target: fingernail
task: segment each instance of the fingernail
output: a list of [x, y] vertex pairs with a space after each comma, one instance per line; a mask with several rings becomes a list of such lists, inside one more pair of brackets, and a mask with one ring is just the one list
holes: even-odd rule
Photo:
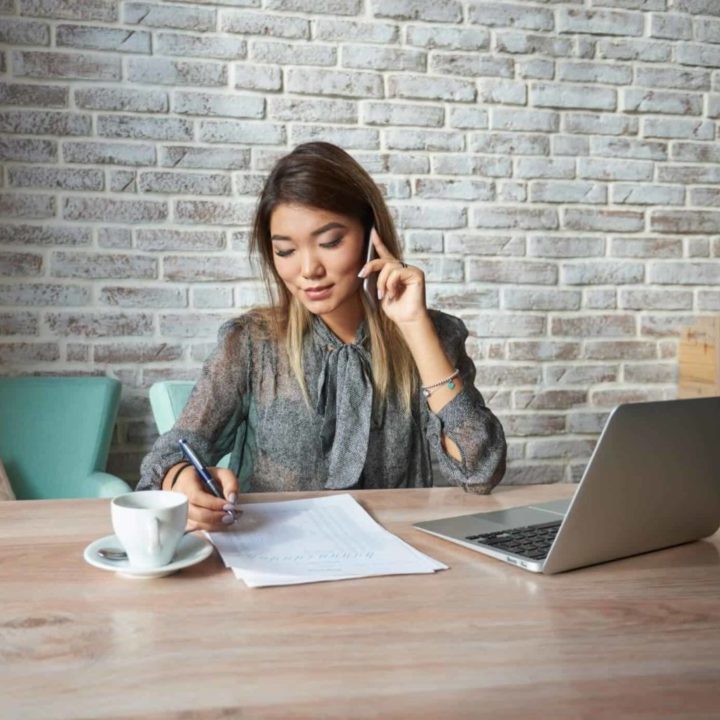
[[363, 267], [358, 274], [358, 277], [364, 278], [366, 276], [367, 272], [365, 267]]
[[221, 522], [226, 525], [232, 524], [235, 520], [235, 516], [231, 514], [227, 514], [222, 517]]
[[223, 510], [227, 512], [232, 512], [235, 510], [235, 506], [233, 504], [227, 503], [223, 506]]
[[231, 492], [227, 499], [230, 504], [235, 505], [237, 501], [237, 495], [235, 492]]
[[384, 294], [382, 290], [378, 289], [378, 299], [381, 300], [382, 300]]

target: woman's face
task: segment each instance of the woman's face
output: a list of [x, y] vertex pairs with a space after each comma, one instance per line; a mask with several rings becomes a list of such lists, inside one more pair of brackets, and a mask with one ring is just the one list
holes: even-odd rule
[[361, 284], [358, 274], [364, 263], [364, 229], [360, 222], [352, 218], [316, 208], [293, 204], [279, 204], [273, 212], [269, 221], [274, 263], [278, 274], [290, 292], [313, 314], [324, 315], [332, 313], [349, 302], [355, 304], [359, 299], [358, 294]]

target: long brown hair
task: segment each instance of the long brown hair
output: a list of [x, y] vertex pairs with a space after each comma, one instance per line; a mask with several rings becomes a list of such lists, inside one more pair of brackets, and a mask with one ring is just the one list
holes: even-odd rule
[[[379, 189], [367, 172], [344, 150], [327, 142], [311, 142], [300, 145], [277, 162], [267, 179], [258, 201], [253, 226], [250, 247], [251, 254], [259, 257], [263, 276], [273, 307], [272, 317], [279, 337], [284, 337], [290, 364], [306, 399], [308, 399], [302, 363], [303, 340], [311, 325], [311, 313], [291, 294], [278, 274], [274, 264], [270, 227], [271, 214], [279, 204], [294, 204], [321, 209], [355, 219], [361, 223], [367, 238], [373, 225], [393, 256], [401, 259], [402, 251], [390, 213]], [[404, 408], [408, 411], [416, 384], [414, 361], [399, 331], [381, 310], [376, 312], [361, 293], [369, 335], [373, 382], [379, 401], [384, 402], [390, 393], [397, 393]]]

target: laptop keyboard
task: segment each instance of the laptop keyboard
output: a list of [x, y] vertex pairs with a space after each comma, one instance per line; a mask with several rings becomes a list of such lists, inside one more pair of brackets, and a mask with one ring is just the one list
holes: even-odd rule
[[559, 529], [562, 521], [553, 521], [553, 522], [476, 535], [466, 536], [466, 539], [501, 550], [536, 560], [545, 559]]

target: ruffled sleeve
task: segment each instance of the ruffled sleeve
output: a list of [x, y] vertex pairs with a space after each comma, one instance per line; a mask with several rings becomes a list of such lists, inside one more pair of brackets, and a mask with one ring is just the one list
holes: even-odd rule
[[[422, 401], [427, 411], [426, 437], [437, 458], [444, 476], [451, 482], [471, 492], [487, 494], [500, 482], [505, 472], [507, 447], [503, 429], [499, 420], [485, 405], [482, 395], [474, 385], [476, 369], [465, 348], [465, 341], [468, 335], [467, 328], [459, 318], [436, 311], [430, 312], [443, 347], [450, 361], [460, 372], [463, 382], [463, 389], [437, 413], [431, 412], [423, 396]], [[448, 455], [442, 447], [441, 440], [442, 433], [453, 440], [460, 450], [461, 460], [456, 460]]]
[[238, 428], [245, 419], [244, 415], [247, 404], [242, 400], [250, 390], [253, 324], [252, 317], [248, 314], [223, 324], [218, 333], [218, 343], [204, 364], [199, 378], [182, 413], [171, 430], [158, 438], [153, 447], [141, 464], [140, 479], [136, 490], [159, 489], [163, 478], [170, 467], [184, 459], [177, 440], [184, 438], [207, 465], [211, 466], [232, 450]]

